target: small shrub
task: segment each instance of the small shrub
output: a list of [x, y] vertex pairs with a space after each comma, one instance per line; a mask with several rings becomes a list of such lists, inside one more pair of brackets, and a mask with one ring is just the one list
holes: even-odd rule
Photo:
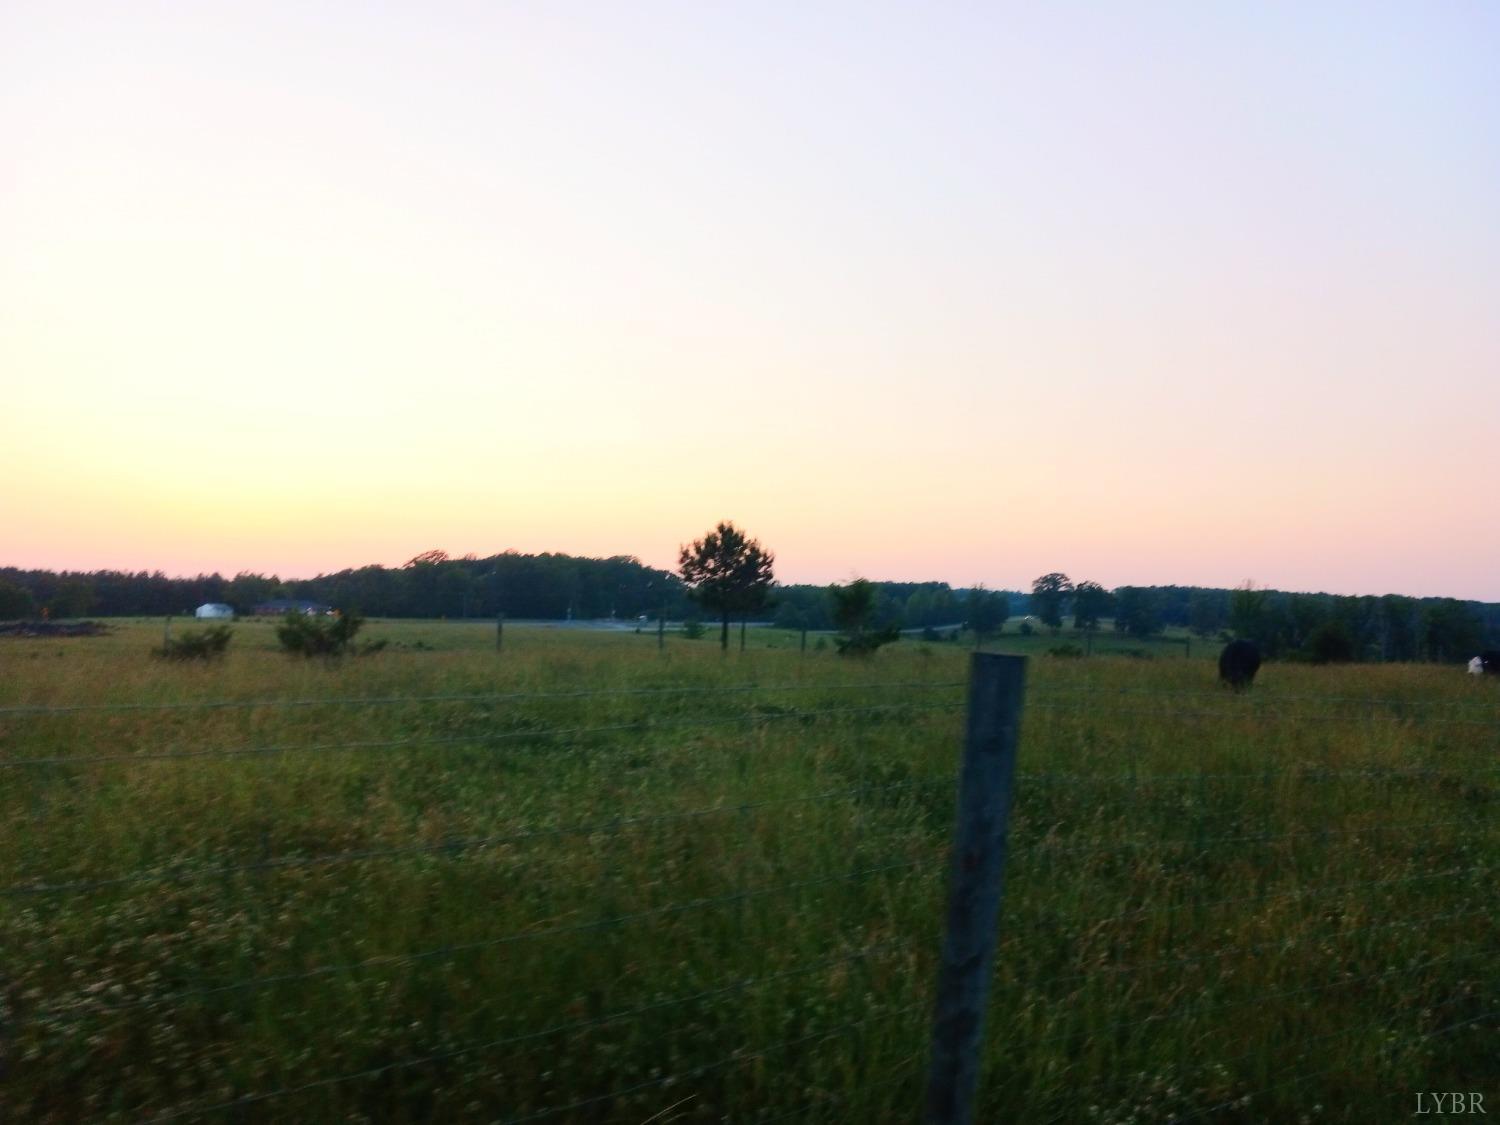
[[153, 656], [171, 661], [210, 660], [222, 658], [232, 637], [232, 630], [228, 625], [211, 626], [199, 632], [188, 631], [175, 638], [167, 638], [162, 647], [153, 650]]
[[700, 639], [705, 634], [706, 630], [702, 622], [697, 617], [689, 617], [684, 622], [682, 628], [682, 635], [687, 639], [693, 640]]
[[277, 627], [277, 637], [285, 651], [306, 657], [321, 656], [331, 658], [341, 656], [354, 650], [353, 638], [365, 621], [357, 613], [349, 612], [333, 617], [308, 615], [294, 612], [286, 615]]
[[896, 642], [900, 639], [900, 630], [893, 626], [881, 630], [861, 631], [845, 636], [839, 636], [836, 640], [837, 650], [840, 656], [869, 657], [884, 645]]
[[1018, 626], [1020, 635], [1029, 637], [1035, 632], [1034, 628], [1028, 621], [1024, 621]]
[[1313, 630], [1303, 647], [1303, 651], [1309, 661], [1314, 664], [1345, 663], [1353, 661], [1355, 657], [1355, 645], [1353, 639], [1340, 622], [1324, 622]]

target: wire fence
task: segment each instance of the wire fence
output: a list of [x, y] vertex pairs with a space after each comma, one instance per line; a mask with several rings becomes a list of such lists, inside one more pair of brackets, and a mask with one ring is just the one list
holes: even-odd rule
[[[299, 1119], [570, 1121], [898, 1121], [920, 1117], [954, 819], [965, 682], [928, 678], [880, 681], [607, 686], [595, 689], [0, 706], [0, 805], [15, 844], [0, 865], [0, 936], [8, 953], [0, 1002], [5, 1112], [16, 1120], [245, 1121]], [[984, 1120], [1280, 1120], [1335, 1101], [1348, 1117], [1407, 1106], [1416, 1089], [1493, 1089], [1497, 937], [1492, 916], [1500, 709], [1483, 701], [1261, 695], [1048, 685], [1027, 693], [980, 1101]]]

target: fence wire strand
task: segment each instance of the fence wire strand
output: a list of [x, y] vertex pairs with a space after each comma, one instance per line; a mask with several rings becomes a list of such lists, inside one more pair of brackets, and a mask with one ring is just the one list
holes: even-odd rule
[[1091, 706], [1086, 709], [1047, 703], [1027, 703], [1026, 712], [1059, 713], [1088, 720], [1101, 715], [1242, 722], [1246, 721], [1294, 723], [1309, 722], [1338, 722], [1343, 723], [1382, 722], [1428, 726], [1500, 727], [1500, 717], [1478, 718], [1384, 715], [1369, 713], [1363, 715], [1334, 712], [1317, 713], [1296, 711], [1278, 712], [1267, 709], [1236, 711], [1225, 708], [1193, 710]]
[[[1432, 915], [1422, 919], [1377, 923], [1334, 931], [1294, 935], [1251, 944], [1231, 944], [1209, 953], [1157, 959], [1136, 964], [1103, 964], [1094, 966], [1088, 971], [1054, 976], [1027, 985], [1028, 991], [1038, 992], [1051, 986], [1095, 979], [1101, 975], [1127, 976], [1167, 968], [1178, 968], [1221, 960], [1229, 955], [1289, 950], [1312, 940], [1328, 940], [1388, 931], [1425, 927], [1437, 922], [1452, 921], [1489, 916], [1493, 912], [1488, 908], [1477, 909]], [[1006, 944], [1002, 936], [1001, 947]]]
[[[647, 920], [666, 918], [824, 886], [855, 882], [868, 876], [896, 871], [940, 867], [941, 863], [931, 860], [906, 860], [802, 880], [756, 887], [715, 896], [688, 900], [588, 921], [521, 931], [467, 942], [455, 943], [409, 953], [376, 955], [356, 961], [328, 964], [294, 972], [245, 978], [220, 985], [179, 991], [155, 997], [144, 997], [112, 1004], [90, 1004], [85, 1012], [111, 1013], [150, 1007], [179, 1005], [185, 1001], [246, 990], [303, 982], [326, 976], [368, 970], [397, 968], [458, 955], [528, 942], [611, 929]], [[75, 1013], [76, 1009], [52, 1009], [49, 1014]]]
[[910, 689], [934, 690], [964, 688], [965, 681], [896, 681], [875, 683], [857, 683], [692, 685], [636, 688], [604, 688], [583, 690], [437, 694], [421, 696], [354, 696], [311, 698], [189, 701], [183, 702], [0, 706], [0, 716], [23, 716], [121, 712], [326, 707], [377, 707], [440, 703], [485, 703], [528, 702], [538, 700], [572, 700], [605, 697], [651, 697], [697, 695], [724, 695], [761, 692], [768, 693], [841, 691], [880, 691]]
[[656, 825], [688, 822], [718, 816], [758, 813], [769, 808], [836, 800], [841, 798], [926, 788], [950, 788], [950, 781], [903, 781], [886, 785], [858, 786], [799, 796], [733, 804], [723, 803], [683, 812], [620, 817], [578, 825], [529, 829], [510, 833], [383, 848], [356, 849], [310, 856], [287, 856], [235, 864], [196, 865], [158, 870], [146, 870], [104, 879], [21, 883], [0, 888], [0, 895], [19, 896], [87, 892], [143, 883], [192, 881], [246, 873], [330, 866], [418, 855], [451, 854], [495, 848], [537, 840], [610, 834]]
[[838, 716], [960, 710], [964, 705], [960, 702], [946, 703], [916, 703], [772, 712], [752, 712], [729, 717], [704, 716], [670, 720], [646, 718], [620, 723], [581, 727], [522, 730], [454, 736], [312, 744], [284, 744], [268, 746], [198, 750], [0, 760], [0, 769], [30, 766], [58, 766], [170, 760], [266, 756], [300, 752], [327, 753], [461, 745], [617, 733], [631, 731], [644, 733], [706, 727], [777, 722]]
[[[1329, 1043], [1361, 1034], [1371, 1034], [1372, 1026], [1346, 1026], [1334, 1031], [1290, 1041], [1289, 1048], [1304, 1049], [1309, 1045]], [[1234, 1106], [1248, 1095], [1239, 1095], [1232, 1099], [1170, 1119], [1169, 1125], [1191, 1120]], [[1423, 1033], [1416, 1038], [1418, 1042], [1465, 1027], [1483, 1020], [1500, 1016], [1500, 1012], [1493, 1012], [1458, 1022], [1436, 1032]], [[1226, 1065], [1244, 1063], [1256, 1057], [1263, 1049], [1259, 1047], [1254, 1047], [1219, 1061]], [[1074, 1088], [1083, 1091], [1096, 1091], [1118, 1082], [1118, 1076], [1111, 1075]], [[1318, 1072], [1318, 1078], [1344, 1070], [1344, 1065]], [[1072, 1119], [1054, 1113], [1048, 1120], [1048, 1125]], [[1256, 1092], [1264, 1093], [1277, 1088], [1273, 1085]]]
[[[1249, 1107], [1255, 1099], [1274, 1092], [1348, 1070], [1347, 1064], [1323, 1069], [1280, 1081], [1251, 1092], [1187, 1114], [1173, 1117], [1167, 1125], [1174, 1125], [1200, 1119], [1208, 1115], [1239, 1105]], [[1424, 1042], [1462, 1030], [1485, 1021], [1500, 1018], [1500, 1008], [1475, 1017], [1455, 1022], [1439, 1029], [1423, 1033], [1417, 1037], [1417, 1042]], [[1364, 1029], [1351, 1029], [1347, 1034], [1353, 1034]]]
[[[839, 1035], [856, 1028], [925, 1010], [925, 1004], [903, 1006], [766, 1046], [738, 1052], [713, 1062], [564, 1105], [550, 1107], [522, 1116], [507, 1119], [507, 1125], [522, 1125], [608, 1102], [653, 1088], [663, 1088], [775, 1053]], [[210, 1105], [178, 1108], [149, 1118], [150, 1125], [184, 1118], [238, 1109], [330, 1086], [378, 1077], [392, 1070], [427, 1064], [453, 1057], [452, 1051], [433, 1054], [254, 1094], [247, 1095]]]
[[[850, 964], [904, 947], [906, 943], [894, 942], [865, 948], [849, 954], [806, 963], [784, 971], [741, 979], [722, 986], [585, 1019], [556, 1025], [536, 1031], [517, 1034], [465, 1045], [403, 1060], [358, 1072], [319, 1079], [287, 1091], [278, 1091], [231, 1104], [240, 1105], [358, 1079], [374, 1077], [395, 1070], [404, 1070], [562, 1034], [573, 1033], [660, 1011], [743, 992], [757, 986], [790, 979], [829, 968]], [[195, 1112], [209, 1112], [230, 1107], [221, 1105]]]
[[[1389, 879], [1299, 888], [1284, 892], [1266, 892], [1202, 902], [1180, 902], [1157, 906], [1144, 906], [1100, 919], [1088, 919], [1088, 925], [1096, 928], [1144, 917], [1155, 917], [1186, 910], [1207, 911], [1227, 907], [1340, 894], [1355, 890], [1370, 890], [1460, 876], [1493, 873], [1494, 868], [1477, 865]], [[1009, 932], [1017, 928], [1028, 930], [1043, 928], [1073, 917], [1060, 914], [1053, 914], [1042, 918], [1023, 921], [1013, 926], [1001, 920], [1002, 931]]]
[[1029, 848], [1026, 844], [1015, 843], [1013, 855], [1044, 854], [1048, 856], [1098, 854], [1112, 851], [1167, 846], [1201, 846], [1234, 843], [1281, 843], [1291, 840], [1315, 837], [1323, 840], [1373, 834], [1395, 834], [1454, 826], [1475, 824], [1475, 818], [1468, 817], [1389, 824], [1361, 825], [1340, 830], [1323, 827], [1277, 834], [1269, 833], [1242, 834], [1212, 837], [1189, 837], [1101, 842], [1082, 846], [1053, 848], [1049, 839]]
[[[1412, 967], [1385, 970], [1343, 978], [1330, 982], [1258, 994], [1254, 996], [1178, 1011], [1156, 1013], [1144, 1017], [1116, 1021], [1088, 1033], [1087, 1037], [1096, 1038], [1103, 1035], [1113, 1036], [1138, 1029], [1228, 1012], [1273, 1001], [1333, 991], [1338, 989], [1382, 980], [1402, 978], [1456, 961], [1465, 961], [1490, 956], [1487, 951], [1474, 950], [1467, 953], [1436, 958]], [[1048, 1046], [1084, 1038], [1078, 1030], [1070, 1028], [1028, 1042], [1028, 1046]]]

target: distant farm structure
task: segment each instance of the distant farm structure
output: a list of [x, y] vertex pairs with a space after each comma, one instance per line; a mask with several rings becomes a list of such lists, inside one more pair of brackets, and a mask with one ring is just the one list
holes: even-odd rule
[[233, 607], [223, 603], [205, 603], [196, 608], [195, 617], [199, 619], [232, 619], [235, 615]]
[[256, 604], [251, 611], [256, 616], [282, 616], [291, 613], [313, 616], [327, 615], [333, 613], [333, 607], [327, 604], [303, 599], [276, 599]]

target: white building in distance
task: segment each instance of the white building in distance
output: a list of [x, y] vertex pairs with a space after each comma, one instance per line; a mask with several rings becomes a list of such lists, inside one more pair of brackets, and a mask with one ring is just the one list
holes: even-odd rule
[[230, 605], [219, 603], [206, 603], [196, 608], [195, 617], [201, 619], [206, 618], [217, 619], [234, 617], [234, 610]]

